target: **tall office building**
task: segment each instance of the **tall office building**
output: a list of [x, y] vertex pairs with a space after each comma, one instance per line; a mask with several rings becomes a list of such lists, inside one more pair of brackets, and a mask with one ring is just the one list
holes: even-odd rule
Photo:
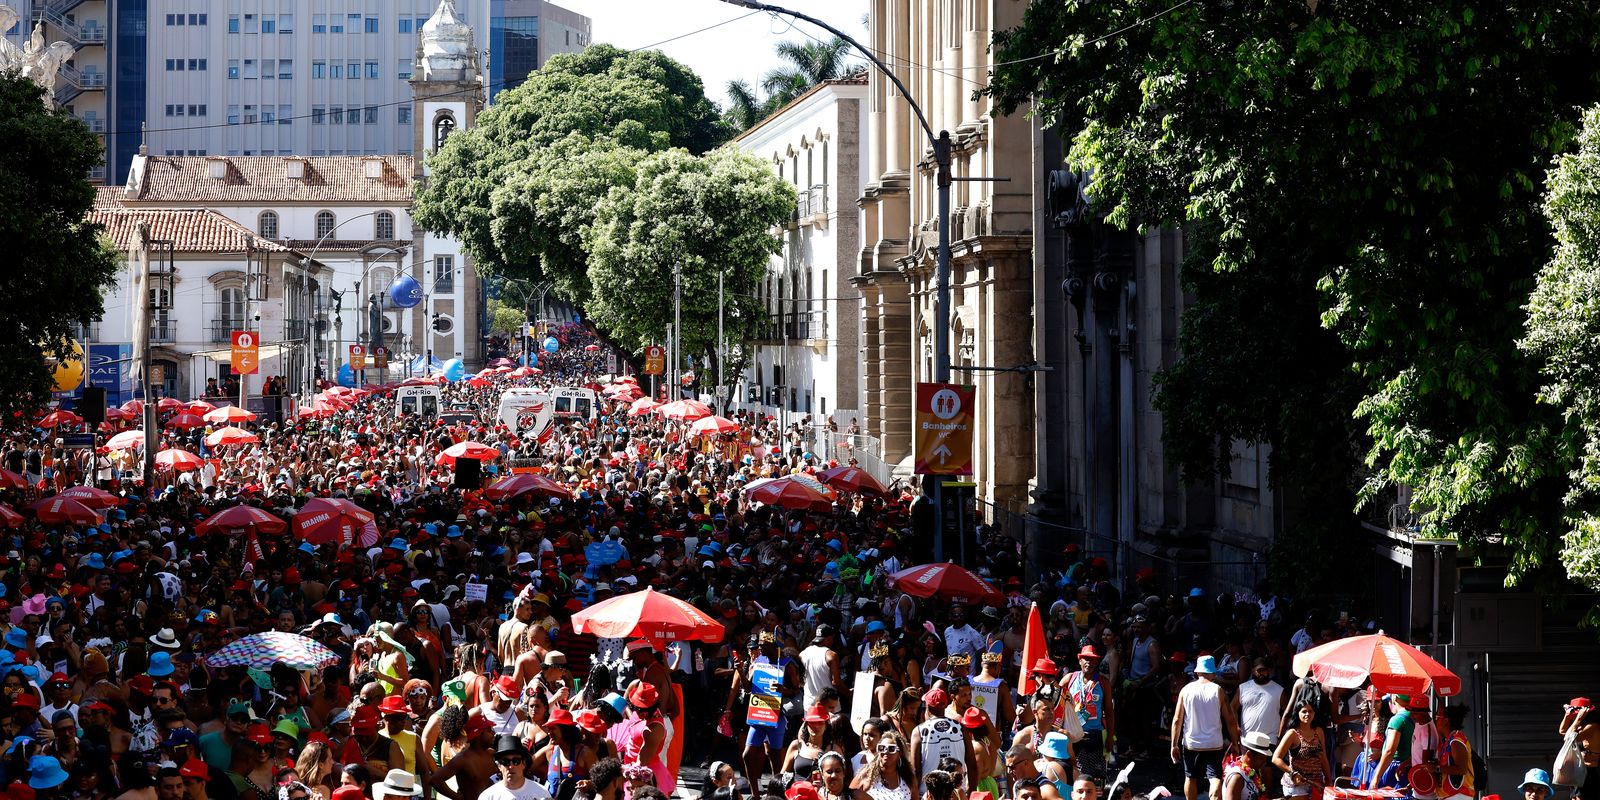
[[[47, 40], [71, 42], [79, 51], [58, 82], [57, 101], [107, 137], [107, 169], [98, 176], [120, 184], [142, 142], [152, 154], [241, 156], [413, 154], [414, 136], [409, 82], [417, 65], [420, 27], [438, 8], [439, 0], [0, 0], [17, 11], [21, 20], [9, 35], [19, 44], [42, 19]], [[590, 41], [590, 20], [542, 0], [455, 0], [455, 15], [473, 28], [489, 95], [517, 84], [554, 54], [582, 50]]]

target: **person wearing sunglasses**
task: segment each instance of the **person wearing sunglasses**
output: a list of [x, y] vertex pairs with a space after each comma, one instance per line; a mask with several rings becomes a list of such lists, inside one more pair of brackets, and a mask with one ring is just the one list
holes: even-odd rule
[[874, 748], [874, 757], [868, 761], [866, 767], [857, 777], [852, 785], [855, 800], [912, 800], [914, 780], [910, 765], [905, 756], [906, 742], [899, 732], [891, 728], [883, 732]]
[[528, 751], [518, 737], [509, 735], [498, 736], [494, 758], [500, 780], [478, 796], [483, 800], [551, 800], [552, 796], [546, 787], [528, 778], [527, 774], [530, 758]]

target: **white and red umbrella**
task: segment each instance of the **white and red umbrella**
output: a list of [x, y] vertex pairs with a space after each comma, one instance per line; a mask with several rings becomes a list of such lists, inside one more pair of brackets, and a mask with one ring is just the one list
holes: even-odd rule
[[543, 475], [527, 474], [516, 474], [502, 479], [487, 488], [484, 493], [487, 498], [496, 502], [524, 495], [532, 495], [546, 497], [559, 497], [563, 499], [570, 499], [571, 491], [568, 487]]
[[740, 425], [732, 420], [719, 416], [711, 416], [698, 419], [689, 428], [691, 435], [710, 435], [726, 433], [739, 430]]
[[711, 416], [713, 412], [706, 404], [693, 400], [678, 400], [657, 407], [653, 412], [665, 418], [686, 421], [692, 421]]
[[170, 418], [164, 425], [164, 427], [183, 430], [191, 430], [195, 428], [202, 427], [205, 423], [203, 419], [199, 416], [191, 413], [180, 413]]
[[18, 528], [25, 524], [25, 518], [10, 507], [5, 505], [0, 505], [0, 526], [7, 528]]
[[197, 455], [188, 451], [176, 448], [168, 448], [157, 452], [154, 457], [155, 466], [164, 469], [170, 469], [181, 472], [199, 469], [204, 465], [204, 460]]
[[75, 500], [92, 509], [101, 509], [114, 507], [122, 504], [124, 500], [120, 497], [109, 492], [94, 487], [84, 486], [72, 486], [60, 492], [56, 496]]
[[363, 533], [359, 541], [364, 547], [376, 544], [378, 533], [375, 526], [375, 515], [351, 501], [338, 498], [312, 498], [294, 516], [291, 522], [295, 535], [314, 544], [332, 543], [346, 545], [354, 543], [357, 530]]
[[205, 414], [215, 409], [215, 405], [205, 400], [193, 400], [186, 404], [184, 408], [187, 412], [199, 415]]
[[690, 604], [648, 588], [613, 597], [574, 614], [571, 619], [574, 632], [580, 634], [588, 633], [602, 638], [644, 638], [656, 643], [691, 640], [712, 643], [720, 642], [725, 634], [724, 627]]
[[207, 436], [205, 440], [208, 446], [213, 447], [259, 443], [260, 439], [256, 435], [237, 427], [229, 426], [220, 429]]
[[255, 421], [257, 415], [245, 409], [234, 406], [226, 406], [206, 412], [203, 417], [206, 422], [233, 425], [240, 422]]
[[640, 416], [651, 413], [660, 406], [657, 402], [648, 397], [640, 397], [632, 402], [627, 412], [629, 416]]
[[138, 448], [144, 444], [145, 438], [143, 431], [137, 430], [131, 430], [119, 433], [113, 436], [107, 441], [105, 446], [111, 450], [126, 450]]
[[174, 412], [182, 410], [185, 404], [173, 397], [162, 397], [157, 403], [157, 409], [161, 412]]
[[63, 425], [74, 426], [83, 425], [83, 419], [72, 411], [58, 410], [44, 416], [36, 423], [38, 427], [48, 429]]
[[812, 480], [803, 482], [796, 476], [785, 477], [754, 483], [745, 489], [746, 498], [752, 501], [797, 510], [828, 512], [832, 510], [833, 498], [832, 491]]
[[1420, 695], [1430, 692], [1440, 696], [1452, 696], [1460, 693], [1462, 686], [1460, 678], [1420, 649], [1380, 633], [1342, 638], [1294, 655], [1293, 670], [1297, 676], [1314, 675], [1323, 685], [1334, 688], [1360, 688], [1369, 682], [1379, 693]]
[[455, 444], [440, 453], [435, 459], [435, 463], [442, 466], [454, 467], [457, 460], [462, 458], [483, 461], [490, 461], [495, 460], [501, 455], [498, 449], [482, 443], [473, 441], [463, 441]]

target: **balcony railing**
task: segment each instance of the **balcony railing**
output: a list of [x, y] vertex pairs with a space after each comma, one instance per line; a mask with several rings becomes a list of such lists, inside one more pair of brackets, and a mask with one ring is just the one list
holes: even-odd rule
[[210, 342], [215, 343], [231, 343], [231, 335], [233, 331], [248, 329], [242, 319], [214, 319], [210, 326]]
[[309, 334], [311, 329], [311, 323], [307, 320], [288, 320], [284, 322], [285, 327], [284, 338], [287, 341], [305, 341], [309, 338]]
[[106, 132], [106, 124], [105, 120], [98, 118], [81, 118], [81, 121], [87, 126], [91, 133], [102, 134]]
[[824, 312], [820, 310], [813, 311], [801, 311], [769, 316], [767, 323], [758, 338], [764, 341], [800, 340], [825, 338], [827, 326]]
[[150, 341], [153, 343], [170, 343], [176, 341], [177, 333], [177, 325], [175, 321], [168, 320], [163, 322], [155, 322], [150, 325]]

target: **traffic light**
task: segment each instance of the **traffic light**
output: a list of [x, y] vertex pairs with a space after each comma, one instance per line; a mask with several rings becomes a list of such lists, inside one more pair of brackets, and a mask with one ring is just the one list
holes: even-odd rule
[[443, 315], [439, 313], [436, 313], [432, 315], [431, 324], [432, 330], [437, 333], [441, 333], [445, 332], [443, 321]]

